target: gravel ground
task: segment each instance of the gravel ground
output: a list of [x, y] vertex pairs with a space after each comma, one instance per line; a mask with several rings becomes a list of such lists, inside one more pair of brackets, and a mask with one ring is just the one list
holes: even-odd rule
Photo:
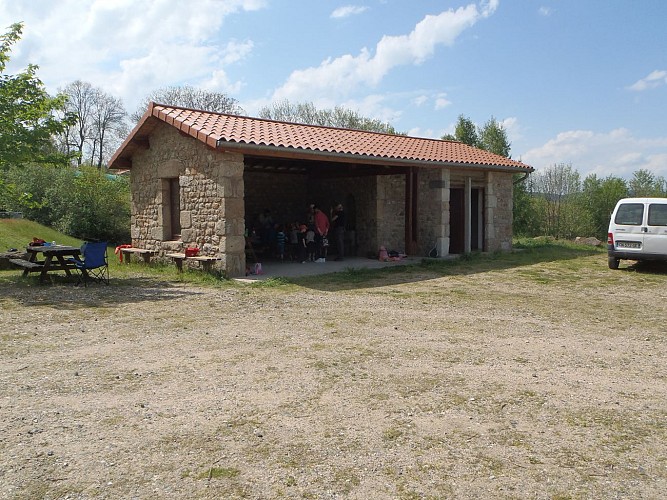
[[386, 275], [365, 284], [268, 285], [213, 288], [135, 280], [132, 287], [117, 279], [109, 286], [74, 287], [70, 285], [0, 287], [0, 498], [254, 498], [408, 498], [663, 498], [667, 487], [667, 346], [665, 339], [667, 274], [631, 270], [609, 271], [600, 254], [565, 263], [559, 262], [444, 276], [428, 271]]

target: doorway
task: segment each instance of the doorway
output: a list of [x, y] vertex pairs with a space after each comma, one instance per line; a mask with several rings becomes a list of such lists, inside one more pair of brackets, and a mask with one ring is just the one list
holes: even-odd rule
[[[449, 253], [454, 254], [463, 254], [465, 251], [465, 192], [464, 188], [450, 188], [450, 242]], [[483, 193], [483, 190], [478, 188], [471, 189], [470, 212], [470, 245], [471, 251], [482, 250], [484, 245]]]

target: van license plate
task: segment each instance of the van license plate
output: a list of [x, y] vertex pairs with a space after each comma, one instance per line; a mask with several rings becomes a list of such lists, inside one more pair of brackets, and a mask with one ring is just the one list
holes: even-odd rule
[[641, 249], [641, 244], [640, 242], [628, 241], [617, 241], [616, 244], [617, 248]]

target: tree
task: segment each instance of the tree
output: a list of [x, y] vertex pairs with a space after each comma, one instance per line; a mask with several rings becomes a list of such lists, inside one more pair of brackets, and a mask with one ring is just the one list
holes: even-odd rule
[[477, 127], [471, 119], [463, 115], [459, 115], [455, 129], [454, 135], [448, 134], [442, 137], [443, 140], [455, 140], [471, 146], [476, 147], [495, 154], [509, 158], [511, 146], [505, 128], [493, 117], [489, 120], [481, 127]]
[[632, 178], [629, 182], [629, 191], [632, 197], [646, 197], [663, 196], [667, 194], [665, 186], [665, 179], [661, 177], [657, 177], [649, 171], [644, 169], [640, 169], [634, 173]]
[[447, 135], [442, 137], [443, 140], [455, 140], [474, 147], [479, 147], [479, 139], [476, 126], [472, 120], [461, 114], [458, 118], [454, 135]]
[[51, 141], [52, 136], [61, 132], [67, 124], [67, 117], [63, 120], [56, 117], [56, 111], [62, 109], [64, 96], [51, 97], [46, 91], [42, 82], [36, 75], [38, 67], [31, 64], [23, 71], [16, 75], [5, 75], [6, 64], [10, 59], [9, 53], [12, 47], [20, 38], [23, 26], [21, 22], [11, 25], [8, 32], [0, 36], [0, 170], [6, 170], [11, 166], [23, 165], [33, 162], [43, 164], [57, 164], [62, 165], [67, 163], [67, 157], [59, 153]]
[[510, 153], [511, 145], [507, 137], [506, 131], [502, 125], [493, 117], [485, 123], [478, 132], [478, 145], [480, 148], [495, 154], [505, 157], [510, 158]]
[[392, 126], [379, 120], [363, 117], [358, 112], [339, 106], [332, 109], [324, 109], [318, 110], [312, 102], [292, 104], [286, 99], [260, 109], [258, 116], [261, 118], [296, 123], [361, 130], [392, 134], [399, 134]]
[[74, 119], [65, 132], [58, 137], [61, 150], [75, 157], [78, 166], [87, 163], [101, 169], [104, 162], [116, 148], [121, 139], [127, 132], [126, 118], [127, 114], [120, 99], [115, 98], [87, 82], [78, 80], [64, 87], [62, 92], [66, 97], [64, 112]]
[[582, 191], [579, 173], [569, 164], [560, 163], [549, 167], [531, 177], [532, 188], [535, 193], [543, 199], [545, 216], [542, 229], [543, 233], [558, 238], [566, 238], [574, 236], [579, 229], [575, 223], [577, 216], [575, 208], [578, 194]]
[[628, 195], [628, 190], [626, 182], [622, 179], [614, 176], [609, 176], [603, 179], [598, 178], [595, 174], [591, 174], [584, 179], [582, 187], [582, 211], [588, 213], [591, 221], [591, 232], [599, 239], [604, 241], [606, 237], [610, 216], [617, 202]]
[[99, 92], [94, 101], [94, 109], [92, 117], [92, 130], [94, 139], [91, 156], [90, 164], [96, 166], [99, 170], [105, 162], [113, 154], [122, 140], [127, 134], [128, 130], [126, 123], [127, 114], [124, 108], [121, 100], [110, 95]]
[[139, 107], [130, 117], [132, 121], [138, 122], [146, 111], [150, 102], [154, 102], [166, 105], [177, 106], [220, 113], [239, 115], [244, 113], [243, 108], [239, 105], [237, 100], [222, 93], [205, 90], [186, 85], [181, 87], [175, 86], [166, 87], [156, 90], [147, 96]]

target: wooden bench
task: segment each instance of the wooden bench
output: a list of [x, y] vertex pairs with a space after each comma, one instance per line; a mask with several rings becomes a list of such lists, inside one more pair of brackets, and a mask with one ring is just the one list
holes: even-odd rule
[[186, 260], [198, 261], [201, 265], [203, 271], [207, 272], [211, 272], [213, 262], [220, 260], [216, 257], [208, 256], [195, 256], [191, 257], [186, 257]]
[[24, 268], [26, 272], [40, 271], [44, 268], [44, 264], [39, 262], [31, 262], [27, 260], [23, 259], [9, 259], [10, 263], [20, 267]]
[[172, 259], [175, 263], [179, 272], [183, 272], [183, 261], [184, 261], [186, 257], [184, 253], [167, 253], [166, 252], [165, 257]]
[[215, 261], [220, 260], [216, 257], [208, 256], [196, 256], [188, 257], [183, 253], [166, 253], [165, 257], [172, 259], [175, 263], [179, 272], [183, 272], [183, 261], [187, 260], [190, 261], [196, 261], [200, 263], [202, 268], [205, 272], [209, 272], [212, 270], [212, 266]]
[[125, 262], [129, 264], [131, 259], [130, 258], [132, 254], [141, 255], [141, 256], [146, 264], [149, 264], [152, 256], [154, 256], [156, 252], [151, 250], [129, 247], [127, 248], [121, 248], [120, 251], [122, 252]]

